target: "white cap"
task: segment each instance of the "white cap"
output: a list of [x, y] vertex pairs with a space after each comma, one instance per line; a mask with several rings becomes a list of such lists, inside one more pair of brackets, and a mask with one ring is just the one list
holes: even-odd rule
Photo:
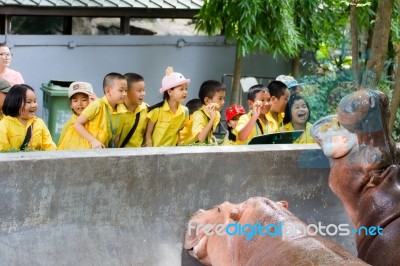
[[68, 97], [70, 98], [77, 93], [83, 93], [89, 95], [93, 94], [93, 89], [91, 84], [90, 83], [77, 81], [78, 82], [75, 82], [71, 83], [68, 89]]

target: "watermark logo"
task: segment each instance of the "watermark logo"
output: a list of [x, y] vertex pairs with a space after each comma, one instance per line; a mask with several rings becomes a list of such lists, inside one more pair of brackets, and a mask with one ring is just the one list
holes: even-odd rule
[[227, 235], [232, 236], [236, 235], [241, 236], [246, 236], [246, 240], [252, 240], [256, 235], [265, 236], [279, 236], [285, 239], [302, 236], [314, 236], [318, 234], [322, 236], [347, 236], [351, 234], [362, 235], [370, 235], [372, 236], [383, 235], [383, 228], [379, 226], [372, 226], [368, 227], [364, 226], [357, 228], [350, 229], [349, 224], [329, 224], [325, 226], [321, 221], [316, 224], [309, 224], [307, 225], [299, 223], [285, 222], [278, 222], [277, 224], [271, 223], [266, 225], [262, 225], [261, 222], [254, 224], [241, 224], [237, 222], [226, 225], [222, 224], [212, 225], [214, 224], [203, 224], [193, 225], [191, 220], [188, 226], [189, 236], [193, 232], [192, 229], [195, 229], [195, 234], [198, 235], [202, 233], [208, 236], [211, 236], [215, 234], [220, 236]]

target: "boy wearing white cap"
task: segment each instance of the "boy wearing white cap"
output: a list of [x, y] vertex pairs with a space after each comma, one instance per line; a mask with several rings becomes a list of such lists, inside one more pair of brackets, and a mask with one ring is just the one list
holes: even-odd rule
[[68, 95], [70, 103], [71, 108], [73, 113], [69, 121], [65, 123], [61, 133], [58, 145], [58, 149], [61, 150], [89, 149], [91, 148], [90, 143], [75, 131], [74, 124], [77, 118], [82, 112], [89, 104], [90, 102], [94, 101], [96, 97], [93, 91], [92, 85], [90, 83], [78, 81], [71, 83], [68, 89]]
[[190, 79], [186, 79], [181, 73], [173, 72], [172, 67], [167, 67], [166, 74], [162, 81], [162, 86], [159, 91], [163, 96], [163, 101], [150, 107], [148, 115], [149, 120], [147, 126], [145, 137], [145, 146], [149, 147], [154, 146], [154, 147], [163, 146], [175, 146], [180, 145], [179, 132], [183, 127], [185, 120], [188, 119], [189, 115], [188, 109], [182, 105], [186, 99], [187, 95], [187, 89]]

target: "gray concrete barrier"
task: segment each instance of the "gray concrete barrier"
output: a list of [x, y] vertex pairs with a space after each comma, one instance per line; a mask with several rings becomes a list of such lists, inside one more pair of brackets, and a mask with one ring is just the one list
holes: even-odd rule
[[[0, 221], [1, 225], [0, 240], [0, 265], [198, 265], [182, 248], [186, 224], [191, 214], [200, 208], [207, 209], [226, 200], [237, 204], [252, 196], [266, 196], [273, 200], [287, 200], [291, 211], [306, 223], [336, 224], [349, 222], [341, 203], [330, 191], [327, 181], [329, 170], [328, 162], [316, 145], [254, 145], [256, 146], [154, 148], [43, 152], [9, 153], [0, 154]], [[355, 249], [352, 236], [336, 236], [331, 238], [355, 254]]]

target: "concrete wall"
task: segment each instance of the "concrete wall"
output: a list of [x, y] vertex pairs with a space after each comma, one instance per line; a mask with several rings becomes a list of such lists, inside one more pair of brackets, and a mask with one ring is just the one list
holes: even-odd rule
[[[44, 83], [54, 80], [74, 81], [79, 80], [92, 83], [98, 96], [103, 96], [102, 85], [103, 77], [110, 72], [135, 72], [144, 76], [147, 86], [147, 95], [145, 101], [151, 105], [163, 99], [158, 91], [167, 66], [173, 66], [175, 71], [183, 73], [185, 77], [191, 79], [188, 99], [197, 98], [199, 88], [202, 82], [209, 79], [221, 80], [222, 76], [227, 73], [233, 73], [234, 61], [234, 46], [226, 43], [224, 37], [213, 37], [147, 36], [58, 36], [51, 35], [41, 36], [18, 35], [0, 36], [0, 42], [7, 42], [11, 49], [14, 56], [11, 67], [21, 72], [26, 82], [36, 89], [39, 105], [38, 117], [42, 117], [42, 92], [39, 88]], [[243, 75], [264, 76], [276, 76], [290, 71], [290, 65], [281, 60], [276, 60], [264, 54], [255, 54], [243, 59]], [[185, 45], [179, 48], [176, 43], [183, 38]], [[230, 95], [228, 93], [227, 102], [229, 103]]]
[[[2, 265], [198, 265], [182, 248], [185, 226], [191, 214], [200, 208], [206, 209], [225, 201], [239, 203], [252, 196], [266, 196], [273, 200], [287, 200], [291, 211], [305, 222], [329, 224], [349, 223], [341, 203], [331, 192], [327, 185], [328, 163], [316, 145], [263, 145], [257, 146], [153, 148], [93, 150], [84, 151], [13, 153], [0, 154], [0, 226], [0, 260]], [[352, 236], [338, 236], [333, 239], [355, 254]]]

